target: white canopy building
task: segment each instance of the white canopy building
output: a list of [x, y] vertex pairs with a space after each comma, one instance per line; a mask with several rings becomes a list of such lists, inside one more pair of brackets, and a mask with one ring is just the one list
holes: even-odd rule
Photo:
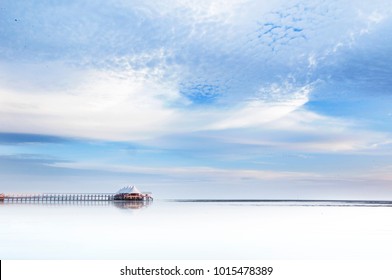
[[141, 192], [135, 187], [137, 186], [130, 186], [129, 184], [129, 186], [122, 188], [119, 190], [118, 190], [116, 194], [141, 194]]
[[150, 193], [143, 193], [134, 186], [128, 186], [123, 188], [122, 188], [119, 190], [117, 192], [114, 196], [114, 200], [122, 200], [141, 201], [147, 201], [153, 200], [152, 195], [151, 197]]

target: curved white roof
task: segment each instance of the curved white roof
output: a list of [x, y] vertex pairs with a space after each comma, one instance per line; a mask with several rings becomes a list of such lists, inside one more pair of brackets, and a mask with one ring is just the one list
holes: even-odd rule
[[136, 193], [140, 194], [141, 192], [134, 186], [128, 186], [126, 187], [122, 188], [116, 192], [118, 193], [116, 194], [129, 193]]

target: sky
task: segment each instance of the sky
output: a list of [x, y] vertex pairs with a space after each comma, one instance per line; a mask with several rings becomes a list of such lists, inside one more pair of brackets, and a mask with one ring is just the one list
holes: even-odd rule
[[143, 191], [152, 191], [157, 198], [235, 198], [392, 199], [392, 36], [392, 8], [389, 1], [305, 1], [199, 0], [131, 1], [115, 0], [95, 1], [3, 0], [0, 4], [0, 192], [113, 192], [126, 185], [136, 185]]

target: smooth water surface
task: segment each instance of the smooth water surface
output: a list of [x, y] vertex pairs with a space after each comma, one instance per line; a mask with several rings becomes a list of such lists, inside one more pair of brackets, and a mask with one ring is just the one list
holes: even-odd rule
[[0, 259], [389, 259], [392, 248], [392, 207], [365, 207], [365, 205], [291, 203], [192, 201], [155, 201], [149, 205], [130, 204], [107, 202], [96, 202], [49, 204], [0, 203]]

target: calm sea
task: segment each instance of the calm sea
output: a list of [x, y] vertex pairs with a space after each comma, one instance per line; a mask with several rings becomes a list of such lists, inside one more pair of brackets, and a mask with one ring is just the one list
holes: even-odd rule
[[338, 203], [267, 202], [201, 201], [155, 201], [150, 204], [129, 204], [108, 202], [42, 203], [29, 204], [13, 203], [0, 203], [0, 259], [359, 259], [389, 259], [392, 251], [392, 207], [380, 205], [370, 205]]

